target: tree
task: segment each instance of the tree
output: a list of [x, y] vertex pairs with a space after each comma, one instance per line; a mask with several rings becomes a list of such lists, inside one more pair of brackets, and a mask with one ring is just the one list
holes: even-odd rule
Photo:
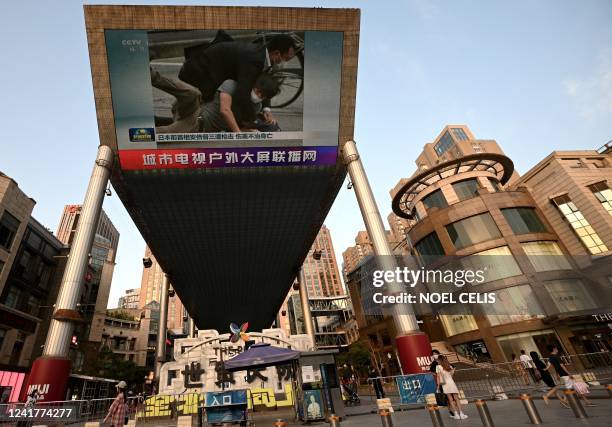
[[114, 353], [111, 350], [108, 346], [103, 346], [100, 350], [99, 355], [92, 369], [87, 374], [109, 379], [114, 379], [118, 381], [125, 380], [129, 387], [135, 386], [139, 387], [143, 384], [143, 379], [148, 371], [146, 367], [137, 365], [132, 361], [124, 359], [123, 355]]
[[136, 319], [132, 315], [125, 311], [113, 311], [107, 310], [106, 312], [106, 316], [110, 318], [113, 318], [121, 320], [126, 320], [133, 321]]
[[367, 377], [368, 369], [371, 364], [371, 357], [370, 353], [366, 347], [361, 341], [357, 341], [349, 346], [347, 351], [337, 355], [336, 360], [341, 372], [344, 370], [344, 364], [348, 367], [352, 366], [356, 374], [360, 377]]

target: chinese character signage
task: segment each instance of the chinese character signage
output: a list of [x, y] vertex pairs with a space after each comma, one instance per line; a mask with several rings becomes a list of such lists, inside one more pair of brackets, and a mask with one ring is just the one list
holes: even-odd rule
[[396, 379], [399, 394], [402, 404], [411, 404], [424, 403], [426, 394], [436, 393], [436, 384], [434, 375], [430, 373], [422, 374], [399, 376]]
[[245, 412], [248, 404], [247, 399], [247, 390], [231, 390], [233, 391], [211, 392], [205, 393], [205, 403], [207, 422], [210, 424], [217, 423], [236, 422], [245, 421]]
[[343, 32], [309, 31], [281, 31], [221, 30], [204, 30], [149, 31], [143, 30], [106, 30], [105, 35], [117, 144], [121, 165], [124, 170], [147, 169], [332, 165], [336, 163], [338, 142]]

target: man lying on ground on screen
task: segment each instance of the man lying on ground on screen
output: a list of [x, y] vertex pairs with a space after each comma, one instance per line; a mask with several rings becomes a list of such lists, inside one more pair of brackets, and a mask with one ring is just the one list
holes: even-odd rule
[[220, 85], [227, 80], [231, 79], [237, 82], [237, 87], [233, 96], [233, 113], [246, 114], [251, 109], [250, 98], [251, 90], [261, 73], [268, 72], [274, 67], [291, 60], [295, 55], [296, 46], [293, 38], [288, 34], [278, 34], [268, 37], [265, 43], [254, 43], [234, 40], [227, 32], [220, 30], [211, 44], [203, 49], [196, 49], [190, 53], [186, 53], [186, 59], [178, 75], [180, 80], [199, 89], [205, 102], [210, 100], [215, 96]]
[[212, 98], [204, 103], [200, 90], [180, 80], [165, 77], [155, 70], [151, 69], [151, 78], [153, 86], [172, 95], [176, 98], [172, 108], [173, 122], [169, 125], [155, 127], [158, 133], [232, 132], [263, 131], [281, 131], [269, 108], [262, 108], [262, 102], [276, 96], [280, 91], [280, 82], [270, 74], [263, 73], [256, 80], [250, 93], [251, 109], [243, 109], [238, 114], [233, 108], [233, 99], [238, 87], [237, 81], [227, 80], [220, 85]]

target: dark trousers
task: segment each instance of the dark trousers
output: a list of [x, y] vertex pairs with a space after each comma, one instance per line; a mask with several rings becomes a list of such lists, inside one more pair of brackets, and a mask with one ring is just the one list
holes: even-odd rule
[[380, 380], [377, 379], [373, 381], [373, 384], [377, 398], [377, 399], [381, 399], [386, 397], [385, 396], [384, 390], [382, 384]]

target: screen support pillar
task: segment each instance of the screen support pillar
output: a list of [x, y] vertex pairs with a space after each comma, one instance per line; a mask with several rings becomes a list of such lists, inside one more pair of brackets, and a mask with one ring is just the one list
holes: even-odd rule
[[159, 381], [160, 376], [161, 366], [165, 362], [166, 356], [167, 323], [168, 315], [169, 293], [169, 282], [168, 275], [164, 274], [161, 286], [160, 299], [160, 311], [157, 341], [156, 356], [156, 377]]
[[114, 155], [110, 147], [102, 145], [98, 149], [97, 155], [81, 211], [76, 230], [71, 246], [45, 343], [42, 356], [34, 361], [28, 381], [28, 393], [35, 388], [41, 393], [43, 401], [64, 400], [70, 371], [70, 363], [69, 354], [75, 322], [82, 322], [82, 317], [78, 310], [78, 302], [80, 298], [89, 263], [90, 252], [94, 239], [102, 207], [103, 201], [113, 165]]
[[[387, 271], [393, 271], [399, 266], [388, 243], [386, 231], [357, 148], [354, 140], [349, 140], [341, 147], [342, 155], [350, 177], [360, 210], [380, 268]], [[395, 342], [403, 370], [405, 374], [422, 372], [423, 361], [428, 360], [431, 355], [431, 347], [427, 336], [420, 331], [414, 311], [410, 305], [404, 304], [394, 304], [384, 313], [393, 317], [397, 336]], [[393, 282], [385, 285], [386, 289], [380, 289], [390, 295], [402, 292], [402, 288], [400, 284]]]
[[312, 341], [312, 347], [316, 350], [316, 340], [314, 327], [313, 322], [306, 285], [303, 267], [300, 267], [297, 278], [299, 286], [299, 291], [301, 307], [303, 315], [304, 322], [306, 334], [309, 336]]

